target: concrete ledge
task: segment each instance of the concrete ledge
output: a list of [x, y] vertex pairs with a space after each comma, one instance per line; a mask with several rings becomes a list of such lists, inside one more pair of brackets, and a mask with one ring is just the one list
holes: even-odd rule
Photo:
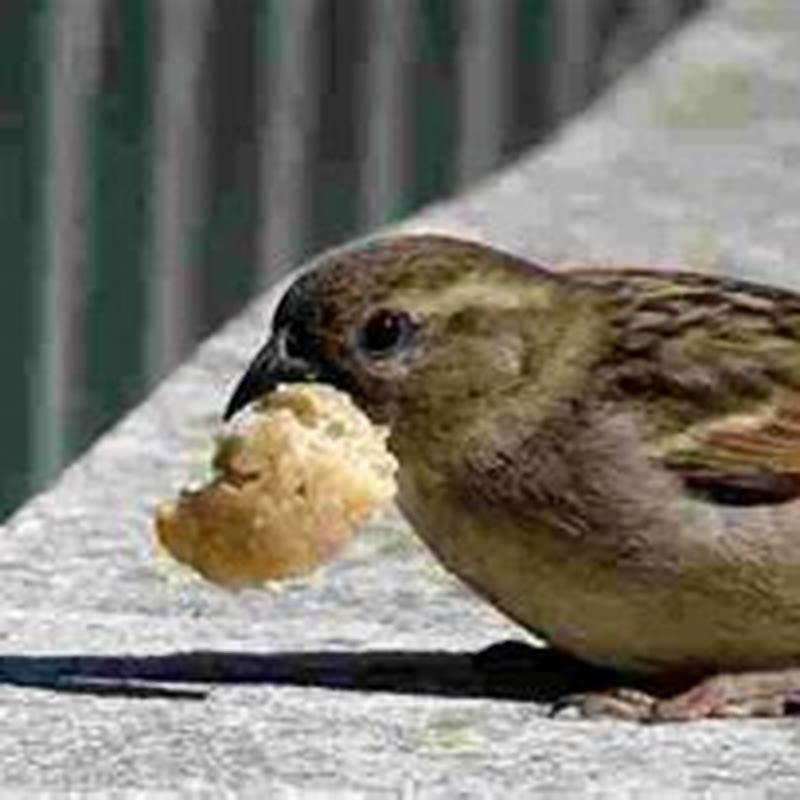
[[[173, 492], [199, 464], [228, 389], [263, 336], [274, 291], [213, 338], [146, 402], [4, 527], [0, 552], [0, 715], [0, 781], [6, 788], [63, 790], [180, 789], [214, 797], [227, 788], [252, 796], [442, 797], [543, 796], [566, 793], [604, 795], [767, 792], [793, 797], [800, 789], [800, 735], [794, 722], [698, 723], [674, 728], [548, 720], [534, 687], [501, 700], [502, 686], [476, 679], [470, 653], [521, 633], [444, 574], [396, 519], [363, 535], [343, 560], [313, 582], [277, 593], [249, 592], [234, 596], [177, 576], [154, 558], [149, 518], [155, 501]], [[462, 232], [539, 257], [678, 263], [800, 287], [795, 258], [800, 249], [800, 4], [785, 0], [722, 0], [551, 144], [454, 202], [432, 208], [404, 228]], [[209, 652], [183, 661], [157, 657], [194, 648]]]

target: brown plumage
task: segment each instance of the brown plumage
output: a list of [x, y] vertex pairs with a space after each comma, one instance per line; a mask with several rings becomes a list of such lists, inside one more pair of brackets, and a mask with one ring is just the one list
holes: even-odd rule
[[721, 672], [790, 670], [767, 702], [756, 688], [743, 700], [740, 680], [726, 693], [712, 679], [689, 695], [658, 703], [643, 695], [587, 700], [583, 708], [653, 718], [783, 710], [786, 693], [799, 689], [800, 643], [800, 297], [788, 291], [690, 273], [611, 268], [578, 268], [556, 272], [482, 245], [433, 235], [382, 240], [327, 256], [292, 285], [275, 314], [272, 337], [234, 394], [229, 414], [281, 381], [314, 377], [346, 389], [370, 416], [391, 426], [390, 446], [401, 462], [399, 504], [420, 536], [454, 573], [521, 624], [582, 659], [682, 681]]

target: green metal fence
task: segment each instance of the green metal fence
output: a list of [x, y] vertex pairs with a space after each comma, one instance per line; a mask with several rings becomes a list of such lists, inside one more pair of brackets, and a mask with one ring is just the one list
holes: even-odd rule
[[313, 251], [395, 218], [469, 183], [549, 133], [699, 5], [699, 0], [155, 0], [4, 0], [0, 10], [0, 234], [5, 260], [0, 276], [5, 379], [0, 460], [0, 511], [6, 512], [45, 482], [147, 391], [204, 336], [266, 284]]

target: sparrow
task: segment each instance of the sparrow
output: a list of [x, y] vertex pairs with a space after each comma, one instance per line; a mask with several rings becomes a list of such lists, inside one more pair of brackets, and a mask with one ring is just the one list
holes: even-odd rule
[[431, 234], [376, 239], [323, 256], [288, 287], [272, 317], [271, 334], [232, 394], [226, 417], [285, 382], [324, 381], [348, 393], [373, 422], [390, 427], [388, 446], [399, 461], [397, 504], [419, 536], [448, 569], [513, 620], [559, 649], [584, 661], [645, 677], [655, 689], [615, 687], [566, 700], [584, 713], [651, 721], [789, 714], [800, 697], [800, 296], [787, 290], [688, 271], [592, 266], [552, 269], [480, 243]]

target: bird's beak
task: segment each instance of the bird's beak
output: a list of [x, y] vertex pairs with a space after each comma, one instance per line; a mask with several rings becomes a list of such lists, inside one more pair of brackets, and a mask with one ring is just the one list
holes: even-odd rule
[[267, 343], [258, 353], [235, 388], [224, 413], [224, 419], [227, 420], [251, 402], [273, 390], [281, 383], [296, 382], [315, 379], [316, 372], [312, 365], [304, 360], [288, 355], [285, 343], [286, 331], [275, 331]]

